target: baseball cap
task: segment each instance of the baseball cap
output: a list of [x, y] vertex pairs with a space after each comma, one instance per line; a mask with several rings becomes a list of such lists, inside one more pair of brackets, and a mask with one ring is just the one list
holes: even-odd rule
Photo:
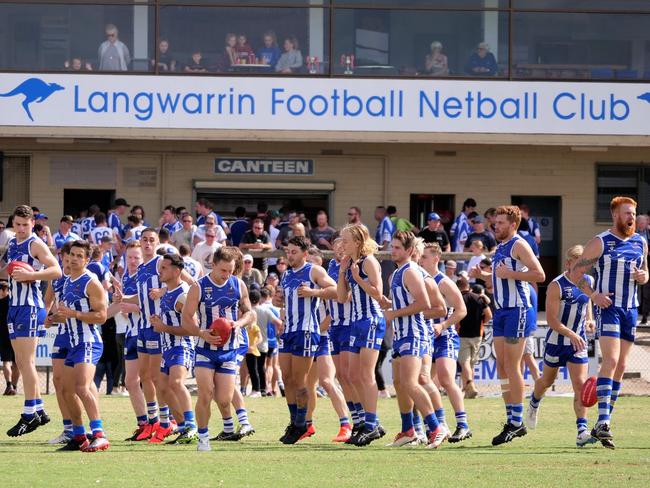
[[249, 254], [245, 254], [243, 257], [243, 261], [245, 262], [248, 261], [252, 262], [253, 261], [253, 257]]
[[428, 214], [428, 216], [427, 220], [430, 221], [437, 221], [441, 220], [440, 216], [436, 212], [432, 212]]
[[273, 219], [274, 218], [278, 218], [280, 217], [280, 213], [276, 210], [270, 210], [268, 213], [269, 217]]
[[482, 216], [478, 215], [477, 215], [472, 218], [472, 222], [477, 223], [484, 223], [484, 219]]
[[130, 207], [130, 206], [124, 198], [117, 198], [115, 201], [115, 206], [125, 206]]
[[37, 215], [36, 213], [35, 220], [43, 219], [41, 220], [48, 220], [48, 218], [46, 214], [42, 213], [38, 213]]
[[63, 222], [74, 223], [74, 220], [72, 216], [70, 215], [64, 215], [60, 220], [60, 222]]

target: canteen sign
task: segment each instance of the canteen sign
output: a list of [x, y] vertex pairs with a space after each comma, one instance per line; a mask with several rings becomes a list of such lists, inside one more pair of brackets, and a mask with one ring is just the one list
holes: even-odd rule
[[650, 135], [650, 84], [628, 83], [525, 82], [474, 80], [310, 78], [155, 76], [134, 75], [130, 76], [62, 74], [32, 74], [0, 73], [0, 126], [138, 128], [307, 131], [505, 133], [623, 135]]
[[215, 160], [214, 174], [244, 174], [267, 175], [300, 176], [313, 176], [314, 172], [314, 160], [295, 160], [273, 159], [241, 159], [219, 158]]

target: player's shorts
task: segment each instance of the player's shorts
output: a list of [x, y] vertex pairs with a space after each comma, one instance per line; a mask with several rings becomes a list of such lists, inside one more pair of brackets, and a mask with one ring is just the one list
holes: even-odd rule
[[525, 338], [531, 336], [537, 328], [536, 319], [536, 313], [533, 308], [513, 307], [511, 308], [502, 308], [495, 311], [493, 319], [493, 337]]
[[316, 358], [327, 355], [331, 355], [332, 343], [329, 334], [320, 335], [318, 347], [314, 357]]
[[236, 350], [236, 361], [237, 367], [240, 367], [242, 363], [245, 359], [245, 357], [248, 351], [248, 342], [244, 345], [240, 345]]
[[282, 342], [282, 348], [279, 352], [289, 354], [300, 357], [314, 357], [318, 349], [320, 338], [320, 334], [307, 331], [299, 331], [295, 332], [289, 332], [282, 334], [281, 338]]
[[422, 339], [410, 336], [406, 336], [398, 340], [394, 340], [392, 356], [395, 359], [406, 356], [412, 356], [420, 358], [429, 353], [430, 349], [428, 338]]
[[439, 336], [434, 338], [434, 347], [432, 356], [434, 360], [442, 358], [449, 358], [457, 362], [460, 348], [460, 339], [456, 331], [448, 328], [447, 331], [443, 331]]
[[136, 336], [125, 337], [124, 348], [124, 360], [138, 360], [138, 337]]
[[216, 373], [236, 375], [238, 367], [237, 362], [237, 350], [229, 350], [225, 351], [221, 349], [213, 350], [197, 347], [195, 353], [195, 368], [205, 368], [213, 370]]
[[65, 332], [57, 335], [55, 338], [52, 349], [51, 359], [61, 359], [65, 360], [67, 357], [71, 348], [70, 338], [69, 333]]
[[372, 318], [351, 323], [350, 342], [350, 352], [359, 353], [361, 348], [365, 348], [377, 350], [381, 350], [381, 345], [385, 334], [386, 324], [385, 320], [383, 316], [377, 316]]
[[273, 357], [278, 355], [278, 351], [279, 352], [277, 347], [273, 347], [269, 346], [267, 354], [267, 357]]
[[7, 315], [7, 322], [10, 339], [13, 340], [17, 338], [34, 337], [44, 337], [46, 333], [44, 324], [47, 314], [44, 308], [29, 306], [10, 306]]
[[351, 326], [347, 325], [341, 325], [339, 326], [330, 326], [329, 333], [331, 344], [331, 355], [337, 355], [343, 352], [351, 352], [350, 342]]
[[544, 364], [553, 368], [557, 368], [565, 366], [569, 363], [582, 364], [588, 363], [588, 356], [586, 348], [578, 352], [575, 351], [572, 345], [555, 345], [546, 343], [545, 347], [544, 358]]
[[278, 347], [278, 342], [276, 337], [275, 339], [273, 339], [268, 341], [268, 345], [269, 349], [277, 349]]
[[634, 342], [636, 333], [636, 327], [638, 316], [638, 309], [634, 308], [626, 309], [612, 305], [603, 309], [595, 306], [595, 316], [597, 328], [597, 337], [611, 337]]
[[141, 328], [138, 333], [137, 344], [137, 352], [152, 355], [157, 355], [162, 354], [161, 342], [160, 337], [160, 333], [156, 332], [151, 326], [147, 328]]
[[69, 367], [73, 367], [77, 364], [90, 364], [97, 365], [103, 353], [103, 342], [83, 342], [71, 347], [65, 360], [64, 365]]
[[176, 366], [184, 366], [189, 371], [191, 371], [195, 361], [195, 350], [187, 347], [177, 346], [163, 352], [161, 359], [161, 372], [167, 375], [169, 375], [171, 367]]

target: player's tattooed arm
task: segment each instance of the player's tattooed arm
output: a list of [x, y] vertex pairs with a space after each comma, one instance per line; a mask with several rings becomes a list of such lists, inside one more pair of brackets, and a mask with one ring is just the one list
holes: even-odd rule
[[256, 315], [252, 308], [252, 306], [249, 297], [248, 290], [244, 282], [239, 278], [240, 290], [239, 311], [239, 318], [234, 324], [235, 327], [246, 327], [256, 321]]
[[586, 258], [582, 258], [578, 259], [573, 268], [585, 268], [589, 269], [593, 267], [593, 265], [595, 265], [599, 258], [595, 257], [590, 259]]
[[513, 337], [505, 337], [505, 342], [508, 344], [518, 344], [521, 340], [523, 338]]
[[583, 291], [586, 295], [591, 296], [594, 292], [586, 275], [584, 275], [577, 281], [576, 286], [582, 291]]

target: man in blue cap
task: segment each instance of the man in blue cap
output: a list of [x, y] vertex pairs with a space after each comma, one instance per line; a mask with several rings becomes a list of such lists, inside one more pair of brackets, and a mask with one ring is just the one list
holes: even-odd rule
[[443, 252], [450, 252], [450, 241], [442, 225], [440, 215], [432, 211], [427, 218], [427, 226], [419, 232], [419, 237], [423, 238], [426, 243], [431, 242], [437, 242]]

